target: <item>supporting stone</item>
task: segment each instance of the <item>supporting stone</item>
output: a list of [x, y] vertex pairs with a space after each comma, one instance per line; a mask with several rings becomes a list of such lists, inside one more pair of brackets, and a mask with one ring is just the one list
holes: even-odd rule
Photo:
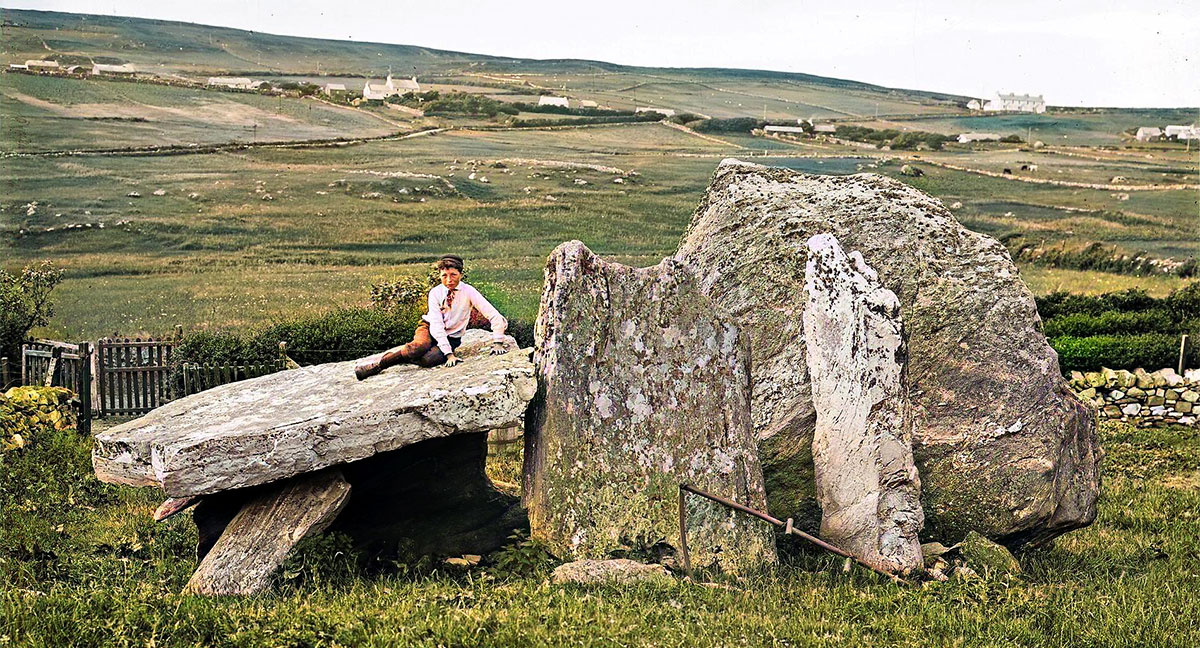
[[246, 595], [259, 593], [268, 587], [271, 575], [280, 566], [296, 543], [308, 535], [321, 532], [335, 518], [345, 504], [350, 493], [350, 486], [339, 471], [333, 470], [290, 479], [273, 488], [267, 488], [247, 502], [228, 524], [217, 541], [207, 553], [184, 589], [184, 593], [207, 595]]
[[[524, 492], [533, 536], [546, 541], [561, 559], [603, 559], [625, 548], [660, 549], [667, 553], [679, 549], [678, 484], [688, 483], [754, 507], [765, 506], [762, 477], [749, 420], [747, 351], [744, 340], [726, 315], [701, 294], [694, 273], [685, 265], [668, 259], [654, 267], [638, 269], [600, 260], [578, 240], [560, 245], [548, 258], [544, 291], [535, 330], [535, 356], [540, 391], [527, 412]], [[775, 561], [773, 537], [767, 525], [700, 498], [689, 498], [685, 515], [693, 565], [739, 572]]]
[[919, 499], [920, 484], [911, 449], [911, 420], [904, 377], [906, 357], [899, 301], [893, 293], [880, 285], [876, 274], [855, 251], [847, 256], [831, 234], [820, 234], [807, 241], [806, 291], [809, 297], [803, 315], [807, 360], [816, 414], [813, 447], [817, 498], [822, 510], [821, 537], [877, 569], [903, 574], [921, 567], [922, 558], [918, 535], [924, 519]]

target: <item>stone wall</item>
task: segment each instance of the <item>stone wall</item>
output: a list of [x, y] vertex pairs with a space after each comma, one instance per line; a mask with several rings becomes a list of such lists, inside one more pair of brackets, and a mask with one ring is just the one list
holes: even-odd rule
[[75, 426], [75, 415], [71, 400], [73, 393], [66, 389], [54, 387], [50, 388], [27, 386], [12, 388], [0, 394], [0, 447], [4, 450], [18, 449], [36, 440], [39, 433], [49, 429], [63, 429]]
[[1144, 427], [1169, 423], [1197, 426], [1200, 413], [1200, 369], [1188, 370], [1182, 376], [1169, 368], [1148, 372], [1141, 368], [1131, 371], [1103, 368], [1099, 371], [1084, 373], [1072, 371], [1070, 384], [1080, 397], [1095, 404], [1101, 419], [1128, 421]]

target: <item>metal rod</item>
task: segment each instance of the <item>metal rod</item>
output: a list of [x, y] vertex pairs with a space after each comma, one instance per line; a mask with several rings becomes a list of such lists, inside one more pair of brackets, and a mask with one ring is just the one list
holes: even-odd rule
[[679, 515], [680, 545], [684, 568], [688, 575], [692, 577], [692, 570], [689, 551], [687, 543], [686, 511], [684, 488], [681, 484], [679, 496]]
[[[706, 492], [686, 484], [681, 484], [680, 489], [706, 498], [731, 508], [753, 516], [780, 527], [785, 527], [785, 532], [798, 536], [834, 554], [850, 559], [867, 568], [899, 584], [907, 584], [907, 582], [893, 574], [879, 569], [863, 561], [843, 550], [816, 537], [799, 530], [776, 518], [723, 497]], [[683, 505], [681, 492], [681, 510]]]

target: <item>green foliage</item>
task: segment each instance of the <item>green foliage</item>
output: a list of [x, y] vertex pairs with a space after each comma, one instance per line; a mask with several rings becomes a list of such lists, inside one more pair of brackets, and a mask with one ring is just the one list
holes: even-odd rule
[[914, 150], [918, 148], [928, 148], [932, 150], [940, 150], [951, 138], [941, 134], [922, 131], [901, 131], [894, 129], [874, 129], [862, 126], [846, 125], [838, 125], [835, 131], [836, 136], [843, 139], [872, 143], [881, 147], [887, 145], [893, 149], [902, 150]]
[[277, 572], [278, 580], [287, 589], [301, 589], [331, 585], [333, 586], [344, 585], [362, 573], [363, 562], [362, 557], [354, 548], [352, 538], [346, 534], [333, 532], [307, 537], [300, 541]]
[[546, 544], [538, 540], [529, 538], [528, 531], [521, 530], [513, 533], [509, 538], [509, 543], [489, 556], [492, 566], [489, 572], [496, 576], [516, 578], [545, 577], [558, 561], [550, 552]]
[[422, 93], [407, 93], [401, 96], [388, 97], [387, 101], [423, 110], [427, 115], [452, 114], [480, 115], [494, 117], [499, 114], [517, 115], [520, 110], [514, 105], [493, 99], [485, 95], [456, 92], [442, 95], [439, 91], [429, 91]]
[[[1075, 371], [1094, 371], [1104, 367], [1116, 369], [1129, 369], [1142, 368], [1153, 370], [1164, 367], [1174, 367], [1178, 360], [1180, 339], [1178, 335], [1155, 333], [1137, 335], [1096, 335], [1088, 337], [1061, 336], [1050, 340], [1051, 346], [1058, 352], [1060, 368], [1063, 372]], [[1190, 345], [1185, 362], [1188, 367], [1200, 366], [1200, 348], [1196, 345]]]
[[640, 113], [642, 114], [560, 119], [523, 119], [512, 122], [511, 126], [522, 127], [576, 126], [586, 124], [600, 124], [633, 123], [659, 121], [663, 118], [658, 113]]
[[373, 283], [370, 289], [370, 299], [375, 308], [393, 313], [406, 313], [416, 309], [424, 309], [426, 305], [426, 300], [431, 284], [428, 278], [421, 278], [410, 276], [406, 276], [398, 279]]
[[1149, 310], [1140, 312], [1107, 311], [1095, 316], [1089, 313], [1073, 313], [1055, 318], [1045, 323], [1045, 334], [1051, 338], [1063, 336], [1082, 337], [1109, 334], [1121, 334], [1126, 335], [1153, 332], [1171, 332], [1179, 326], [1167, 312], [1160, 310]]
[[47, 324], [54, 311], [50, 296], [55, 286], [61, 281], [62, 273], [49, 260], [41, 263], [26, 265], [19, 274], [0, 269], [0, 356], [6, 356], [12, 359], [19, 359], [21, 344], [26, 341], [31, 328]]
[[[1031, 261], [1052, 267], [1136, 275], [1165, 275], [1163, 260], [1144, 254], [1128, 254], [1115, 245], [1106, 245], [1100, 242], [1092, 242], [1082, 247], [1069, 247], [1065, 246], [1045, 247], [1028, 241], [1019, 234], [1005, 240], [1015, 259]], [[1184, 278], [1195, 276], [1199, 266], [1196, 258], [1192, 257], [1172, 268], [1168, 267], [1171, 273]], [[1120, 220], [1120, 215], [1113, 213], [1115, 219]]]
[[1022, 143], [1025, 141], [1019, 135], [1012, 134], [1001, 137], [999, 141], [1005, 143]]
[[553, 105], [541, 105], [522, 102], [513, 102], [512, 106], [522, 112], [553, 114], [594, 117], [634, 116], [633, 111], [611, 109], [595, 107], [577, 107], [573, 108]]
[[741, 117], [737, 118], [709, 119], [690, 126], [698, 132], [705, 133], [748, 133], [755, 129], [760, 128], [766, 123], [764, 121], [749, 117]]
[[70, 402], [73, 395], [70, 390], [57, 387], [22, 386], [12, 388], [0, 395], [0, 451], [18, 451], [32, 443], [37, 443], [48, 431], [75, 428], [75, 420], [73, 408]]

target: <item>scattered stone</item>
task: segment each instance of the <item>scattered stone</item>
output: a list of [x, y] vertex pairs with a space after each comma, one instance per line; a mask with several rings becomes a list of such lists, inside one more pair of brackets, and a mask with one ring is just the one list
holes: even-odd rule
[[971, 530], [959, 546], [959, 552], [967, 563], [967, 567], [988, 577], [999, 577], [1020, 574], [1021, 570], [1020, 564], [1007, 548], [990, 540], [977, 532]]
[[562, 564], [554, 569], [551, 576], [551, 582], [558, 584], [572, 583], [579, 584], [623, 584], [637, 582], [671, 582], [672, 578], [666, 568], [659, 564], [646, 564], [626, 559], [594, 560], [586, 559]]
[[140, 198], [141, 194], [136, 191], [132, 191], [126, 194], [127, 197], [136, 198]]
[[[555, 555], [575, 559], [608, 557], [613, 550], [663, 543], [678, 554], [680, 547], [678, 508], [680, 484], [688, 484], [761, 510], [765, 507], [762, 474], [750, 425], [746, 341], [728, 316], [701, 294], [695, 272], [685, 264], [669, 259], [653, 267], [640, 269], [603, 261], [577, 240], [560, 245], [549, 257], [535, 332], [535, 354], [539, 393], [526, 416], [524, 495], [533, 537], [546, 541]], [[716, 566], [727, 572], [745, 572], [775, 561], [774, 541], [769, 525], [697, 496], [685, 497], [689, 548], [694, 568]]]
[[163, 189], [158, 189], [153, 192], [154, 197], [155, 196], [165, 196], [167, 192]]
[[909, 406], [904, 377], [905, 349], [898, 298], [879, 284], [878, 277], [856, 251], [847, 256], [832, 235], [820, 233], [807, 241], [806, 291], [809, 299], [803, 313], [806, 353], [816, 415], [813, 449], [817, 498], [822, 510], [821, 537], [879, 570], [904, 574], [922, 567], [919, 533], [924, 518], [920, 503], [920, 482], [912, 455]]
[[1099, 489], [1097, 462], [1100, 455], [1094, 410], [1073, 394], [1059, 372], [1057, 358], [1037, 324], [1036, 306], [1002, 243], [963, 228], [938, 201], [903, 183], [877, 175], [819, 176], [726, 160], [719, 167], [680, 244], [677, 258], [699, 268], [704, 292], [731, 313], [751, 338], [752, 412], [766, 478], [770, 511], [779, 519], [794, 518], [802, 529], [815, 530], [819, 520], [810, 450], [815, 419], [797, 296], [803, 291], [804, 242], [815, 234], [831, 232], [845, 248], [858, 251], [899, 299], [907, 333], [914, 453], [920, 477], [927, 536], [934, 539], [956, 540], [972, 528], [1013, 545], [1047, 540], [1094, 520]]

